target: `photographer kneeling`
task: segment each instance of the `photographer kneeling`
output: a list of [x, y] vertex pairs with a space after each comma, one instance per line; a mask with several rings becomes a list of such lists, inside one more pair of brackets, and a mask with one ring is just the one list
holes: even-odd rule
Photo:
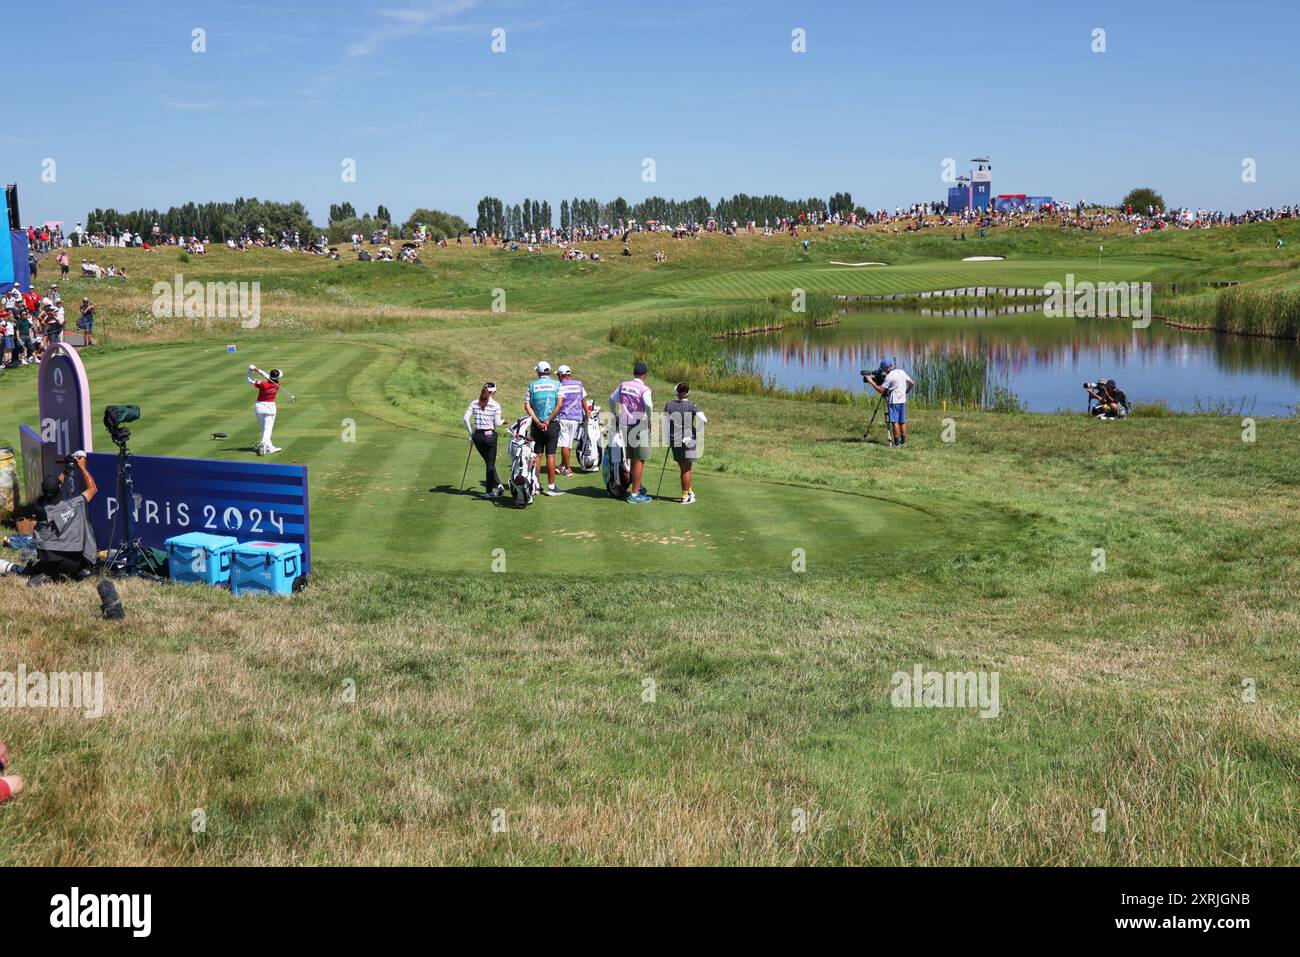
[[1131, 410], [1125, 393], [1118, 389], [1115, 379], [1103, 381], [1084, 383], [1084, 387], [1090, 397], [1097, 404], [1090, 406], [1089, 413], [1097, 418], [1110, 419], [1126, 418]]
[[42, 585], [48, 580], [76, 579], [86, 577], [97, 561], [97, 544], [88, 514], [88, 505], [97, 493], [97, 485], [86, 467], [85, 452], [78, 451], [72, 458], [80, 472], [86, 488], [84, 492], [65, 497], [63, 492], [67, 471], [61, 471], [57, 479], [51, 476], [44, 479], [41, 498], [36, 503], [37, 525], [32, 539], [37, 551], [37, 560], [22, 568], [10, 563], [0, 563], [0, 573], [29, 575], [28, 585]]

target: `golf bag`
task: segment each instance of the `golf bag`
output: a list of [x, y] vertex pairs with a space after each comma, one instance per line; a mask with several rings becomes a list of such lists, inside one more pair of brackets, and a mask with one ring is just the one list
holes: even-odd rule
[[580, 424], [575, 446], [576, 464], [581, 472], [594, 472], [602, 468], [603, 444], [597, 418], [599, 407], [593, 407], [587, 419]]
[[601, 461], [602, 475], [608, 495], [615, 498], [624, 498], [631, 481], [630, 464], [627, 457], [624, 439], [618, 426], [617, 420], [612, 420], [609, 426]]
[[509, 443], [510, 464], [509, 487], [516, 507], [523, 508], [528, 506], [540, 489], [534, 466], [537, 458], [530, 435], [531, 418], [525, 417], [517, 421], [508, 431], [511, 437]]

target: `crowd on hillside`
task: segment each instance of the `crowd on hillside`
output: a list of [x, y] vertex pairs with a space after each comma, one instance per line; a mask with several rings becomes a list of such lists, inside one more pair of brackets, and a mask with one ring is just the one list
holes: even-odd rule
[[691, 239], [710, 234], [731, 235], [793, 236], [837, 226], [872, 230], [889, 234], [948, 228], [964, 231], [985, 230], [1001, 227], [1025, 228], [1037, 223], [1055, 223], [1061, 228], [1089, 231], [1119, 225], [1130, 225], [1136, 234], [1171, 228], [1191, 229], [1300, 218], [1300, 205], [1287, 205], [1234, 213], [1202, 209], [1119, 209], [1090, 206], [1083, 199], [1075, 203], [1051, 203], [1038, 207], [948, 210], [942, 203], [923, 202], [887, 209], [830, 214], [821, 211], [803, 211], [774, 220], [721, 222], [711, 218], [702, 223], [671, 224], [619, 219], [610, 224], [564, 228], [544, 227], [505, 237], [470, 229], [470, 244], [500, 247], [513, 251], [541, 252], [547, 246], [562, 249], [565, 259], [598, 258], [598, 254], [586, 254], [575, 248], [577, 242], [619, 240], [626, 244], [632, 235], [644, 233], [662, 234], [675, 239]]
[[[31, 292], [24, 293], [15, 287], [0, 299], [0, 367], [20, 366], [39, 362], [46, 348], [55, 343], [62, 341], [67, 322], [63, 300], [57, 283], [51, 283], [44, 296]], [[77, 307], [75, 325], [82, 332], [85, 346], [94, 345], [95, 308], [86, 296]]]
[[[345, 238], [360, 261], [420, 262], [420, 250], [429, 243], [442, 248], [451, 242], [537, 253], [557, 247], [566, 259], [599, 259], [599, 254], [580, 251], [576, 244], [617, 240], [625, 244], [624, 255], [632, 255], [626, 244], [632, 235], [649, 233], [680, 241], [710, 235], [791, 236], [838, 226], [894, 234], [944, 228], [961, 231], [953, 238], [965, 238], [966, 231], [1009, 227], [1024, 228], [1036, 223], [1057, 223], [1061, 228], [1089, 231], [1120, 225], [1130, 226], [1135, 234], [1171, 229], [1205, 228], [1300, 218], [1300, 204], [1228, 212], [1198, 208], [1107, 208], [1078, 203], [1050, 203], [1044, 206], [978, 210], [949, 210], [940, 202], [918, 202], [887, 209], [840, 211], [802, 210], [764, 222], [709, 219], [702, 222], [676, 223], [619, 218], [612, 223], [547, 226], [497, 234], [472, 227], [452, 239], [434, 238], [422, 224], [410, 229], [385, 226], [366, 235], [357, 233]], [[62, 277], [68, 276], [67, 247], [140, 248], [176, 247], [196, 256], [204, 256], [212, 243], [211, 238], [165, 232], [155, 223], [148, 234], [114, 226], [89, 231], [80, 223], [66, 235], [59, 223], [27, 227], [33, 270], [37, 254], [57, 251]], [[339, 246], [330, 244], [326, 235], [304, 236], [299, 230], [268, 231], [264, 225], [251, 225], [224, 243], [231, 250], [270, 248], [340, 259]], [[127, 277], [124, 269], [116, 264], [102, 267], [83, 258], [82, 276], [101, 278]]]

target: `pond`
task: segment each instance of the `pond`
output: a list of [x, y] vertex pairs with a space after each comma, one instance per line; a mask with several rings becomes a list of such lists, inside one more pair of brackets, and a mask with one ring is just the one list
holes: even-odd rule
[[1114, 378], [1134, 403], [1164, 399], [1174, 411], [1212, 410], [1263, 416], [1293, 415], [1300, 400], [1300, 347], [1296, 342], [1179, 330], [1154, 318], [1147, 329], [1134, 329], [1128, 319], [1046, 318], [1040, 306], [1019, 305], [996, 308], [925, 310], [863, 306], [841, 312], [839, 324], [729, 340], [726, 346], [752, 369], [782, 387], [796, 389], [818, 386], [864, 389], [858, 370], [875, 367], [882, 357], [894, 357], [906, 371], [919, 355], [986, 355], [995, 381], [1008, 386], [1032, 411], [1083, 410], [1087, 404], [1082, 382]]

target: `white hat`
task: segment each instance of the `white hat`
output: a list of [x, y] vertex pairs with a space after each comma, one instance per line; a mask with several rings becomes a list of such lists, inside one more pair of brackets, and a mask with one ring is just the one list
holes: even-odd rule
[[544, 360], [537, 362], [537, 364], [534, 370], [541, 374], [548, 374], [551, 370], [550, 365]]
[[571, 375], [572, 371], [569, 366], [561, 364], [557, 370], [557, 374], [562, 375]]

